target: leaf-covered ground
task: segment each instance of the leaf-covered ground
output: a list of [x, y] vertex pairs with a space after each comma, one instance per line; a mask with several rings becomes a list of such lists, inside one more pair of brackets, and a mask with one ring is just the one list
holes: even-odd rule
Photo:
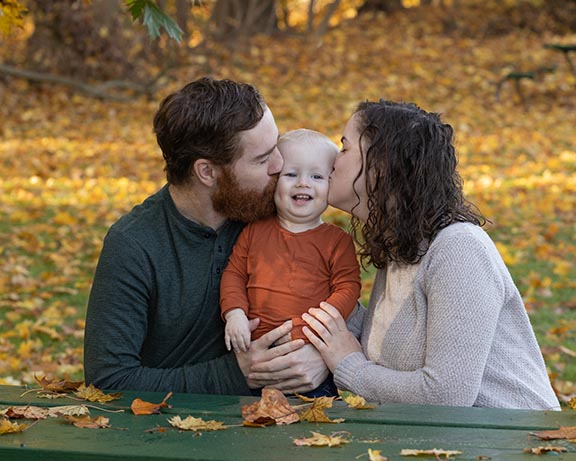
[[[207, 72], [215, 76], [252, 82], [261, 90], [274, 113], [281, 131], [301, 127], [322, 130], [338, 142], [347, 118], [360, 100], [380, 98], [414, 101], [426, 109], [440, 112], [455, 129], [466, 193], [493, 223], [487, 229], [496, 241], [522, 293], [559, 395], [576, 394], [576, 80], [560, 54], [543, 47], [544, 42], [576, 43], [576, 36], [558, 36], [515, 29], [504, 35], [491, 34], [491, 26], [473, 11], [447, 28], [444, 15], [437, 9], [416, 9], [391, 17], [365, 17], [343, 22], [317, 42], [294, 36], [271, 38], [258, 36], [248, 49], [233, 51], [212, 46], [206, 56], [190, 52], [184, 65], [152, 103], [141, 98], [129, 103], [103, 102], [75, 94], [62, 87], [37, 85], [6, 76], [0, 83], [0, 383], [32, 383], [34, 372], [51, 373], [82, 380], [82, 343], [85, 307], [95, 265], [107, 227], [164, 183], [163, 164], [150, 125], [160, 99], [183, 84]], [[555, 64], [557, 71], [521, 83], [526, 104], [522, 103], [512, 81], [504, 82], [498, 103], [495, 96], [497, 81], [510, 70], [527, 70]], [[345, 224], [347, 217], [331, 210], [327, 217]], [[371, 273], [365, 275], [364, 300], [370, 291]]]

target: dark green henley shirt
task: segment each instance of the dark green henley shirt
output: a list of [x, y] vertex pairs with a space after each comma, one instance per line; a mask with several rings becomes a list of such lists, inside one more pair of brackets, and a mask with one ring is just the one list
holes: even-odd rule
[[226, 222], [218, 231], [196, 224], [178, 213], [166, 186], [113, 224], [106, 236], [96, 271], [89, 300], [86, 322], [84, 361], [86, 382], [105, 389], [126, 389], [199, 393], [246, 394], [250, 393], [234, 354], [226, 350], [223, 335], [224, 327], [219, 308], [219, 286], [222, 272], [243, 225], [237, 222]]

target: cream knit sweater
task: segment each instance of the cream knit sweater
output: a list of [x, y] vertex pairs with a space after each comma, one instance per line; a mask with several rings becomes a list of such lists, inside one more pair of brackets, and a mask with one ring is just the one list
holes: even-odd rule
[[419, 264], [409, 266], [393, 264], [377, 273], [366, 315], [349, 320], [349, 328], [360, 330], [363, 352], [350, 354], [338, 364], [334, 374], [336, 385], [379, 403], [397, 403], [555, 410], [559, 410], [559, 403], [551, 387], [541, 353], [520, 295], [492, 240], [480, 227], [466, 223], [458, 223], [441, 230]]

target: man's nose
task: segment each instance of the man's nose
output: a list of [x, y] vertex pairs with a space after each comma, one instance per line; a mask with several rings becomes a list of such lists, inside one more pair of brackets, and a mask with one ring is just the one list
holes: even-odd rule
[[277, 147], [272, 153], [269, 162], [268, 170], [268, 174], [271, 175], [278, 174], [282, 169], [284, 162], [284, 161]]

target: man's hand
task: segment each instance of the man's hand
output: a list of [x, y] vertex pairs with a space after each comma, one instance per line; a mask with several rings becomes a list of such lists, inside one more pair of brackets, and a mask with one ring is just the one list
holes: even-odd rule
[[328, 377], [328, 370], [319, 352], [309, 344], [305, 344], [301, 339], [287, 342], [279, 346], [270, 348], [278, 339], [289, 333], [292, 327], [291, 320], [253, 341], [248, 352], [236, 352], [238, 363], [246, 378], [249, 388], [258, 388], [266, 386], [272, 386], [286, 393], [305, 392], [315, 389]]
[[242, 309], [238, 308], [226, 312], [225, 317], [226, 321], [225, 330], [225, 339], [226, 347], [230, 351], [232, 347], [236, 351], [246, 352], [250, 346], [251, 332], [249, 321], [245, 313]]

